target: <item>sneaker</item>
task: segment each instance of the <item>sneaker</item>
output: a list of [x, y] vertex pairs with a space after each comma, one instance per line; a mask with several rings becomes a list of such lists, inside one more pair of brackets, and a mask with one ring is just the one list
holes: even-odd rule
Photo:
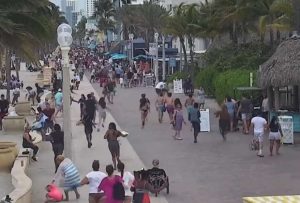
[[176, 140], [182, 140], [184, 139], [180, 137], [176, 137]]
[[194, 143], [197, 143], [196, 139], [195, 141], [194, 139]]
[[32, 160], [37, 161], [37, 157], [33, 156], [32, 159]]

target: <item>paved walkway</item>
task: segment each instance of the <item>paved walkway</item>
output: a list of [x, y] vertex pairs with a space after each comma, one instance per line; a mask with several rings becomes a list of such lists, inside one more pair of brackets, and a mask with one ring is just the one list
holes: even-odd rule
[[[107, 146], [107, 142], [103, 138], [106, 129], [109, 122], [115, 122], [114, 118], [108, 112], [105, 128], [101, 129], [100, 133], [94, 131], [93, 140], [93, 145], [91, 149], [88, 149], [83, 127], [84, 126], [76, 126], [76, 123], [79, 119], [80, 111], [79, 104], [73, 103], [71, 107], [72, 135], [72, 159], [78, 168], [82, 178], [91, 170], [92, 161], [96, 159], [100, 160], [101, 170], [105, 172], [105, 166], [112, 163], [110, 153]], [[38, 162], [32, 163], [30, 166], [30, 176], [33, 181], [33, 203], [39, 203], [43, 202], [46, 193], [44, 187], [51, 181], [54, 174], [54, 169], [53, 154], [50, 143], [46, 142], [40, 143], [40, 151], [38, 154]], [[120, 139], [121, 149], [121, 159], [126, 165], [126, 170], [130, 171], [137, 170], [145, 167], [141, 160], [132, 147], [126, 138]], [[84, 80], [80, 85], [80, 90], [76, 91], [76, 94], [72, 95], [77, 101], [82, 93], [86, 94], [93, 91], [93, 88], [85, 77]], [[88, 187], [84, 186], [79, 189], [81, 196], [80, 200], [75, 200], [75, 195], [70, 192], [70, 202], [77, 202], [88, 203]], [[166, 201], [162, 194], [160, 197], [152, 198], [151, 202], [154, 203], [166, 203]], [[119, 125], [117, 129], [121, 129]]]
[[[193, 136], [189, 126], [184, 126], [182, 131], [183, 141], [175, 141], [171, 135], [175, 133], [171, 128], [166, 114], [162, 125], [158, 123], [157, 114], [154, 107], [156, 96], [154, 89], [150, 88], [137, 87], [128, 89], [118, 89], [117, 92], [111, 112], [121, 126], [125, 129], [132, 135], [128, 139], [147, 167], [151, 167], [151, 161], [154, 157], [160, 159], [161, 167], [165, 169], [170, 179], [170, 194], [166, 196], [168, 202], [173, 203], [214, 203], [218, 202], [227, 203], [240, 203], [243, 196], [259, 196], [268, 195], [299, 194], [300, 163], [299, 158], [300, 147], [296, 145], [290, 146], [284, 146], [280, 149], [282, 154], [280, 156], [268, 157], [268, 150], [269, 145], [267, 137], [265, 137], [265, 158], [258, 158], [248, 147], [252, 136], [248, 135], [244, 135], [239, 132], [228, 134], [228, 138], [227, 142], [223, 142], [218, 128], [218, 121], [213, 114], [218, 107], [214, 100], [206, 99], [206, 107], [210, 109], [211, 132], [207, 133], [201, 133], [197, 144], [193, 144]], [[140, 129], [140, 115], [138, 110], [139, 100], [141, 93], [145, 93], [150, 100], [152, 105], [152, 109], [144, 130]], [[179, 97], [183, 103], [186, 97], [180, 93], [173, 96]], [[98, 84], [94, 84], [94, 88], [101, 92]]]

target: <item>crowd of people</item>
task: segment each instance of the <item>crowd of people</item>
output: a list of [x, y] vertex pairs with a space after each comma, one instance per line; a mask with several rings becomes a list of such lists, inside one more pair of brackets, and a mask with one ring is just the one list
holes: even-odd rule
[[[57, 187], [63, 187], [65, 194], [64, 200], [69, 200], [69, 191], [74, 191], [77, 199], [81, 197], [77, 189], [84, 185], [89, 185], [89, 202], [122, 203], [150, 203], [149, 192], [157, 193], [168, 186], [167, 174], [163, 170], [158, 168], [159, 160], [153, 160], [154, 169], [137, 171], [132, 174], [125, 170], [125, 165], [120, 158], [120, 146], [118, 138], [128, 136], [126, 132], [120, 132], [114, 122], [109, 123], [103, 138], [107, 140], [109, 150], [111, 154], [112, 164], [107, 165], [105, 173], [100, 171], [100, 164], [98, 160], [94, 160], [92, 164], [92, 171], [81, 180], [79, 172], [75, 164], [69, 159], [63, 156], [64, 146], [64, 134], [56, 120], [58, 114], [63, 112], [63, 95], [57, 74], [61, 67], [60, 60], [58, 56], [55, 61], [56, 69], [53, 78], [53, 89], [52, 96], [40, 102], [41, 96], [44, 91], [37, 83], [34, 90], [29, 89], [27, 95], [28, 100], [34, 104], [35, 99], [39, 104], [37, 109], [36, 120], [32, 126], [27, 125], [24, 130], [23, 141], [23, 147], [33, 149], [32, 159], [36, 161], [39, 148], [35, 143], [30, 134], [30, 130], [39, 130], [43, 135], [43, 139], [51, 142], [54, 155], [55, 176], [51, 184], [47, 186], [47, 202], [63, 200], [63, 196]], [[99, 82], [103, 88], [102, 95], [98, 101], [93, 92], [82, 94], [78, 102], [71, 97], [71, 101], [78, 103], [80, 108], [80, 118], [77, 124], [83, 124], [88, 148], [92, 148], [93, 132], [95, 128], [98, 132], [106, 126], [107, 104], [113, 104], [117, 86], [129, 88], [137, 86], [144, 86], [145, 70], [126, 63], [112, 63], [83, 48], [75, 48], [70, 53], [70, 58], [74, 67], [74, 73], [70, 88], [72, 92], [79, 89], [85, 71], [90, 77], [90, 83]], [[258, 150], [257, 156], [263, 157], [263, 134], [269, 129], [270, 153], [272, 157], [275, 144], [275, 153], [279, 155], [280, 141], [282, 133], [278, 119], [274, 116], [268, 124], [267, 117], [269, 109], [266, 96], [262, 103], [262, 114], [254, 114], [252, 101], [244, 95], [240, 101], [236, 101], [228, 96], [221, 105], [221, 109], [214, 114], [219, 118], [220, 132], [225, 142], [227, 132], [238, 130], [238, 121], [240, 117], [243, 123], [243, 133], [248, 134], [252, 132], [254, 136], [253, 146]], [[179, 98], [175, 98], [168, 90], [158, 92], [154, 105], [158, 115], [158, 123], [163, 123], [164, 113], [168, 114], [168, 121], [174, 131], [173, 136], [175, 140], [183, 140], [181, 133], [184, 124], [189, 126], [193, 131], [194, 143], [198, 143], [198, 137], [201, 130], [201, 109], [205, 108], [205, 93], [202, 87], [194, 92], [190, 82], [186, 82], [186, 91], [187, 97], [183, 103]], [[145, 94], [141, 94], [139, 109], [141, 114], [141, 129], [145, 127], [151, 107], [150, 101]], [[165, 180], [157, 188], [152, 185], [150, 175], [157, 174]], [[7, 112], [8, 105], [1, 94], [0, 106], [1, 112]], [[16, 96], [12, 103], [18, 102]], [[187, 114], [188, 121], [184, 120]], [[49, 128], [51, 133], [46, 133]]]
[[[153, 168], [146, 170], [134, 171], [134, 173], [125, 170], [125, 164], [121, 162], [118, 162], [116, 171], [112, 165], [107, 165], [105, 172], [100, 171], [100, 164], [99, 160], [94, 160], [92, 163], [92, 170], [80, 180], [80, 174], [75, 164], [69, 159], [61, 155], [56, 156], [56, 161], [58, 164], [58, 169], [51, 183], [46, 188], [47, 192], [46, 197], [46, 202], [52, 202], [69, 201], [69, 192], [73, 191], [77, 199], [81, 198], [77, 188], [88, 184], [89, 190], [89, 203], [150, 203], [149, 192], [157, 193], [168, 187], [168, 178], [164, 170], [159, 167], [159, 160], [153, 160]], [[160, 181], [159, 184], [153, 184], [152, 178], [160, 176], [163, 181]], [[64, 188], [65, 198], [63, 198], [63, 194], [59, 190], [58, 186]]]

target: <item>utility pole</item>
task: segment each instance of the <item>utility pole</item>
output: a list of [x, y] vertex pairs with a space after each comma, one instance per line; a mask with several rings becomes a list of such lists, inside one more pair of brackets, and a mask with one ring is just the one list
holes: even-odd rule
[[162, 63], [163, 75], [163, 81], [165, 81], [166, 77], [166, 70], [165, 55], [165, 38], [163, 34], [162, 36], [162, 59], [163, 57], [162, 61], [163, 59]]

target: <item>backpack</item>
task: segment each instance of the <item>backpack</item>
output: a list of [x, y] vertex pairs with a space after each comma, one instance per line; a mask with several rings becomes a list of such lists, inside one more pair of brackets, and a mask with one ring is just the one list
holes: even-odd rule
[[119, 181], [117, 181], [113, 186], [113, 198], [116, 200], [120, 200], [124, 201], [125, 199], [125, 190], [123, 184]]

